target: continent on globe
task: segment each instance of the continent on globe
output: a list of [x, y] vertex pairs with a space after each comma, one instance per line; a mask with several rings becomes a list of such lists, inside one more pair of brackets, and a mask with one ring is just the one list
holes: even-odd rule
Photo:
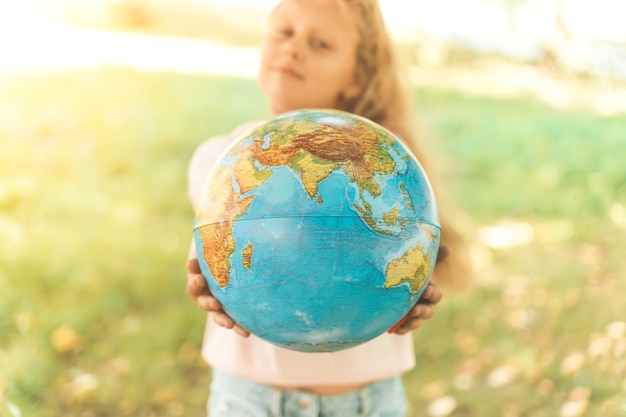
[[307, 109], [287, 113], [265, 120], [247, 131], [233, 142], [218, 159], [208, 176], [196, 214], [194, 234], [201, 269], [213, 294], [238, 324], [267, 341], [291, 349], [310, 352], [341, 350], [361, 344], [383, 333], [400, 320], [418, 300], [432, 274], [439, 245], [440, 226], [435, 200], [427, 177], [416, 159], [397, 137], [384, 128], [362, 117], [335, 110]]

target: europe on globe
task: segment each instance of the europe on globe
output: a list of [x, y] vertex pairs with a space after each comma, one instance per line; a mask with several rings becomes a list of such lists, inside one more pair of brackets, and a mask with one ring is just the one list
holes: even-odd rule
[[439, 248], [440, 226], [436, 203], [429, 181], [418, 161], [398, 138], [386, 129], [367, 119], [343, 111], [318, 109], [304, 109], [275, 116], [257, 124], [238, 137], [220, 156], [208, 175], [196, 213], [194, 234], [200, 267], [212, 293], [236, 322], [251, 333], [278, 346], [304, 352], [328, 352], [350, 348], [366, 342], [384, 333], [402, 319], [418, 300], [431, 277]]

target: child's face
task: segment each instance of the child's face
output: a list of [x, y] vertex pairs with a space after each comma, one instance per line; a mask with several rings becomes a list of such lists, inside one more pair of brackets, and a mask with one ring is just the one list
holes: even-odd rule
[[354, 19], [337, 0], [283, 0], [271, 17], [268, 30], [261, 49], [261, 61], [258, 79], [261, 88], [268, 97], [273, 114], [304, 108], [337, 108], [343, 99], [353, 98], [360, 90], [356, 77], [356, 52], [358, 41], [358, 36]]

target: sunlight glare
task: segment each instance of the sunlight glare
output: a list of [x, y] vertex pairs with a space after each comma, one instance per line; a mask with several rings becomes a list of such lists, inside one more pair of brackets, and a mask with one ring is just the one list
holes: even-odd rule
[[479, 229], [478, 234], [478, 239], [481, 244], [490, 248], [507, 248], [529, 244], [535, 239], [534, 229], [529, 223], [519, 222], [512, 222], [508, 221], [491, 226], [486, 226]]
[[258, 58], [258, 48], [235, 48], [202, 40], [171, 36], [155, 36], [131, 32], [113, 31], [67, 26], [52, 22], [22, 6], [10, 4], [0, 4], [0, 37], [11, 41], [0, 43], [0, 75], [8, 73], [86, 68], [106, 65], [128, 67], [143, 71], [169, 71], [236, 76], [250, 79], [256, 75]]

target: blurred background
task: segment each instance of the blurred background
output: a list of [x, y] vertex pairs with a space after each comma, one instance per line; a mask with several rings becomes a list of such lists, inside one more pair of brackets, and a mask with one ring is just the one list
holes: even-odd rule
[[[267, 117], [266, 102], [255, 83], [259, 43], [267, 14], [277, 1], [157, 0], [2, 0], [0, 8], [0, 416], [202, 416], [211, 378], [199, 352], [205, 316], [186, 296], [184, 266], [194, 218], [186, 194], [186, 165], [196, 145], [209, 136], [227, 132], [243, 121]], [[614, 0], [380, 0], [386, 20], [411, 79], [423, 138], [439, 157], [450, 190], [461, 209], [462, 229], [470, 242], [477, 275], [473, 283], [463, 291], [448, 290], [434, 317], [415, 333], [418, 366], [405, 377], [411, 405], [410, 416], [504, 416], [626, 416], [626, 260], [626, 24], [626, 5]]]

